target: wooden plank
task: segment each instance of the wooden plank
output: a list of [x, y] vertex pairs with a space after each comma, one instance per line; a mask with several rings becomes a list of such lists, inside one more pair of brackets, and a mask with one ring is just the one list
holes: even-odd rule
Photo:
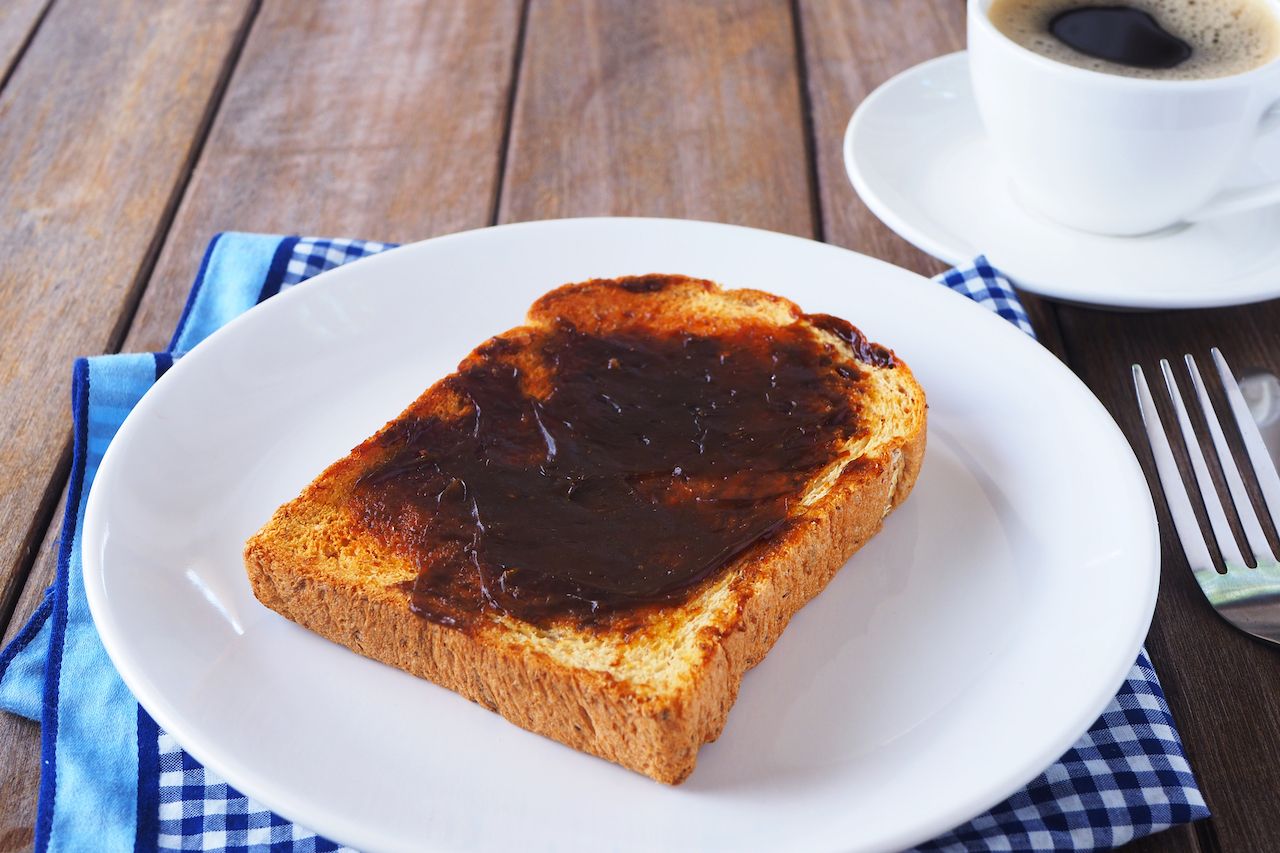
[[930, 275], [943, 271], [947, 265], [919, 251], [885, 227], [858, 198], [846, 174], [842, 151], [843, 133], [856, 107], [874, 89], [894, 75], [925, 60], [964, 48], [964, 4], [926, 0], [868, 0], [852, 3], [832, 3], [825, 0], [799, 0], [799, 13], [815, 143], [817, 183], [827, 241]]
[[225, 66], [246, 20], [248, 2], [175, 2], [156, 10], [147, 4], [94, 0], [64, 0], [51, 9], [0, 97], [0, 215], [8, 225], [0, 233], [0, 303], [6, 307], [0, 325], [0, 428], [5, 437], [0, 466], [0, 619], [8, 614], [57, 493], [67, 460], [66, 390], [72, 356], [113, 348], [136, 299], [140, 273], [148, 267], [156, 234], [166, 220]]
[[34, 836], [36, 800], [40, 777], [39, 758], [39, 726], [35, 723], [15, 715], [3, 714], [0, 718], [0, 756], [4, 759], [0, 766], [0, 853], [14, 853], [31, 849]]
[[[825, 240], [896, 264], [930, 277], [944, 270], [948, 265], [923, 253], [892, 232], [858, 198], [846, 174], [842, 146], [844, 130], [858, 104], [884, 81], [920, 62], [964, 47], [964, 4], [946, 4], [933, 0], [872, 0], [856, 3], [831, 3], [824, 0], [802, 0], [797, 7], [814, 144], [814, 166]], [[1023, 301], [1041, 342], [1061, 358], [1063, 354], [1053, 307], [1026, 293]]]
[[[8, 0], [4, 3], [0, 3], [0, 80], [5, 80], [12, 70], [34, 33], [52, 0]], [[3, 834], [0, 834], [0, 851], [4, 850]]]
[[[1156, 616], [1148, 642], [1192, 762], [1213, 813], [1212, 834], [1223, 852], [1272, 849], [1280, 835], [1280, 810], [1275, 809], [1275, 792], [1280, 789], [1280, 766], [1272, 759], [1280, 753], [1280, 670], [1276, 666], [1276, 650], [1235, 631], [1212, 612], [1191, 575], [1166, 512], [1163, 495], [1158, 486], [1152, 489], [1161, 521], [1162, 577]], [[1274, 330], [1280, 327], [1280, 300], [1225, 310], [1123, 314], [1064, 307], [1059, 314], [1075, 368], [1111, 412], [1129, 438], [1152, 483], [1157, 483], [1133, 394], [1130, 364], [1141, 363], [1157, 397], [1165, 396], [1157, 362], [1162, 357], [1178, 360], [1183, 353], [1195, 353], [1204, 371], [1209, 347], [1219, 345], [1237, 373], [1253, 367], [1280, 373], [1280, 350]], [[1173, 422], [1169, 407], [1161, 407], [1165, 424]]]
[[[36, 723], [8, 713], [0, 713], [0, 853], [8, 853], [30, 849], [33, 841], [40, 773], [40, 728]], [[47, 532], [7, 629], [3, 633], [3, 647], [7, 646], [27, 622], [44, 597], [45, 590], [52, 584], [56, 573], [59, 526], [56, 522]], [[60, 522], [65, 504], [65, 490], [54, 517]]]
[[520, 17], [520, 0], [420, 3], [415, 0], [383, 0], [373, 3], [267, 1], [261, 9], [125, 345], [127, 350], [154, 350], [166, 347], [205, 247], [216, 231], [231, 230], [355, 237], [403, 242], [490, 224], [500, 168], [502, 141]]
[[530, 8], [524, 59], [519, 79], [500, 213], [501, 221], [588, 215], [651, 215], [717, 220], [812, 236], [814, 229], [792, 18], [785, 0], [686, 3], [675, 0], [635, 3], [622, 0], [534, 0]]
[[1202, 850], [1195, 826], [1178, 826], [1124, 845], [1125, 853], [1198, 853]]

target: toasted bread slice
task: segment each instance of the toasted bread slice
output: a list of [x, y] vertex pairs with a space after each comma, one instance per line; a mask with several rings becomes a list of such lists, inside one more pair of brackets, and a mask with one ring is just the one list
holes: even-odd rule
[[[248, 541], [243, 555], [254, 593], [263, 604], [332, 641], [446, 687], [528, 729], [670, 784], [682, 782], [693, 769], [700, 746], [719, 737], [745, 671], [763, 659], [796, 610], [822, 590], [840, 567], [881, 528], [884, 517], [905, 499], [917, 477], [925, 446], [925, 396], [905, 363], [845, 322], [821, 315], [807, 315], [785, 299], [754, 290], [723, 290], [711, 282], [676, 276], [646, 276], [566, 285], [536, 301], [525, 325], [491, 339], [466, 358], [457, 372], [432, 386], [399, 417], [324, 472]], [[699, 340], [811, 340], [822, 363], [850, 381], [832, 380], [853, 416], [833, 441], [829, 432], [814, 436], [827, 450], [781, 502], [787, 516], [680, 589], [663, 591], [632, 607], [616, 604], [601, 614], [578, 607], [524, 612], [517, 593], [511, 604], [431, 587], [435, 600], [424, 605], [416, 597], [438, 551], [410, 546], [431, 538], [433, 520], [412, 508], [386, 514], [383, 500], [356, 499], [368, 490], [371, 472], [385, 472], [407, 423], [479, 424], [481, 405], [469, 399], [458, 379], [497, 363], [522, 376], [522, 391], [536, 401], [556, 379], [555, 365], [547, 364], [548, 341], [565, 329], [587, 336]], [[417, 532], [401, 536], [398, 519]], [[556, 449], [548, 437], [548, 460]]]

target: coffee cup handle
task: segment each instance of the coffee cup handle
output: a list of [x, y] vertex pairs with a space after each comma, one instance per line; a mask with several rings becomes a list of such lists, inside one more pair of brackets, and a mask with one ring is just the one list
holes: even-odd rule
[[[1265, 206], [1280, 203], [1280, 177], [1258, 185], [1231, 189], [1220, 193], [1214, 197], [1205, 205], [1186, 217], [1187, 221], [1195, 222]], [[1257, 135], [1261, 136], [1280, 130], [1280, 101], [1276, 101], [1261, 117], [1257, 130]]]

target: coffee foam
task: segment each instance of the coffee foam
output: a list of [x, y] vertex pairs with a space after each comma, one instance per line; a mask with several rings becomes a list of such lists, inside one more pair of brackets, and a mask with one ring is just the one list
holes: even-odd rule
[[[1084, 0], [994, 0], [987, 15], [997, 29], [1016, 43], [1048, 58], [1077, 67], [1117, 75], [1144, 78], [1174, 80], [1217, 78], [1245, 72], [1263, 65], [1280, 55], [1280, 23], [1273, 5], [1262, 0]], [[1124, 5], [1150, 13], [1165, 30], [1190, 44], [1193, 50], [1191, 57], [1173, 68], [1151, 69], [1127, 66], [1079, 53], [1056, 39], [1049, 32], [1049, 21], [1062, 12], [1077, 8], [1101, 5]]]

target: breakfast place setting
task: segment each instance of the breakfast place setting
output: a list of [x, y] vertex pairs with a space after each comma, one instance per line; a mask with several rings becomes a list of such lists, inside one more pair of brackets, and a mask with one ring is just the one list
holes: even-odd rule
[[1280, 847], [1280, 560], [1280, 3], [1275, 0], [517, 0], [111, 4], [18, 0], [0, 12], [0, 208], [8, 213], [0, 301], [4, 460], [0, 468], [0, 851], [1153, 851], [1239, 853]]

